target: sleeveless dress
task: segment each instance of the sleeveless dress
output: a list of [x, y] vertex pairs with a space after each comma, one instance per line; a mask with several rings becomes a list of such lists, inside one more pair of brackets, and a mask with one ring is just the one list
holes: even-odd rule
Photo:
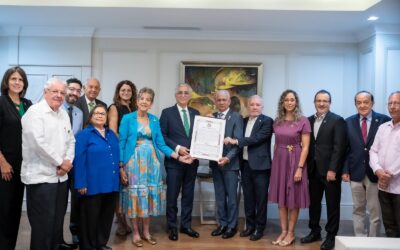
[[144, 126], [140, 123], [138, 123], [137, 142], [135, 148], [134, 153], [126, 165], [125, 170], [127, 174], [129, 185], [123, 187], [120, 196], [120, 202], [123, 210], [129, 218], [145, 218], [151, 216], [156, 216], [165, 212], [165, 188], [163, 184], [159, 160], [157, 158], [156, 152], [153, 144], [151, 132], [149, 125]]
[[294, 175], [299, 163], [301, 151], [301, 138], [302, 134], [307, 134], [311, 133], [311, 127], [307, 118], [303, 116], [297, 121], [285, 121], [280, 123], [274, 122], [275, 144], [274, 155], [271, 170], [271, 179], [268, 201], [273, 203], [277, 203], [279, 207], [294, 208], [308, 208], [310, 203], [308, 184], [308, 177], [306, 163], [304, 167], [301, 181], [297, 182], [294, 181]]

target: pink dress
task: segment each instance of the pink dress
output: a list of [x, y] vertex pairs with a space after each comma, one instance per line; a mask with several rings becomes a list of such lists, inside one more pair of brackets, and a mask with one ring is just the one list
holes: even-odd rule
[[296, 208], [308, 208], [310, 203], [308, 185], [308, 177], [306, 163], [304, 167], [301, 181], [297, 182], [294, 181], [294, 175], [299, 163], [302, 148], [301, 145], [301, 138], [302, 134], [307, 134], [311, 133], [310, 123], [306, 117], [302, 116], [298, 121], [287, 121], [280, 123], [274, 122], [275, 144], [274, 155], [272, 163], [268, 202], [277, 203], [279, 207]]

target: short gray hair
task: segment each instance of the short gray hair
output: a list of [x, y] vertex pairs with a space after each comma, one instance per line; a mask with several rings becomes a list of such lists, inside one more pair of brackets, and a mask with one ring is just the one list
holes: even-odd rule
[[261, 96], [257, 95], [253, 95], [249, 97], [247, 101], [248, 105], [249, 105], [251, 101], [255, 98], [259, 99], [260, 100], [262, 107], [263, 105], [263, 100]]
[[44, 87], [45, 90], [50, 88], [53, 85], [57, 83], [59, 83], [63, 84], [66, 89], [67, 85], [65, 81], [61, 79], [55, 78], [49, 78], [45, 84]]
[[225, 90], [218, 90], [215, 95], [216, 98], [218, 95], [222, 95], [227, 97], [230, 98], [230, 94], [229, 91]]
[[192, 88], [189, 84], [185, 83], [180, 83], [176, 86], [175, 90], [175, 94], [177, 94], [179, 90], [180, 87], [187, 87], [189, 90], [189, 94], [192, 94], [193, 89]]
[[396, 91], [392, 92], [389, 96], [389, 98], [394, 95], [399, 94], [400, 94], [400, 91]]

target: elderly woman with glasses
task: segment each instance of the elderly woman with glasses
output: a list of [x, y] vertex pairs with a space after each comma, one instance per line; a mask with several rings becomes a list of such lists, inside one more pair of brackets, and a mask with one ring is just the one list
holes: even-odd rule
[[80, 249], [84, 250], [88, 249], [111, 249], [107, 245], [111, 230], [115, 205], [119, 188], [119, 169], [118, 165], [119, 159], [119, 147], [117, 137], [113, 131], [106, 126], [107, 118], [107, 108], [98, 103], [89, 114], [88, 124], [87, 128], [78, 133], [76, 137], [75, 159], [74, 164], [75, 190], [76, 188], [81, 195], [80, 220], [81, 225], [80, 230]]

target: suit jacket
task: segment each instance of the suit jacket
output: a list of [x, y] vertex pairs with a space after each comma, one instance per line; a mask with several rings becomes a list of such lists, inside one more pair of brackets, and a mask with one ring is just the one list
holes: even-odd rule
[[[228, 137], [234, 138], [240, 140], [243, 136], [243, 120], [239, 113], [234, 112], [231, 108], [225, 116], [226, 123], [225, 128], [225, 138]], [[239, 157], [240, 148], [236, 145], [223, 145], [223, 157], [228, 157], [230, 161], [221, 168], [224, 170], [239, 170], [240, 166]], [[210, 167], [218, 167], [218, 163], [215, 161], [210, 161]], [[217, 112], [213, 113], [213, 117], [217, 117]]]
[[[73, 107], [72, 112], [72, 129], [75, 136], [76, 136], [78, 132], [80, 132], [83, 128], [83, 113], [81, 109], [75, 106], [71, 106]], [[69, 105], [68, 103], [64, 102], [63, 106], [62, 106], [67, 113], [68, 113], [68, 109]]]
[[[247, 146], [248, 154], [248, 162], [251, 169], [256, 170], [265, 170], [271, 168], [271, 139], [273, 132], [273, 121], [270, 117], [260, 114], [257, 118], [252, 129], [251, 133], [249, 137], [244, 137], [238, 140], [240, 148]], [[246, 128], [249, 118], [245, 118], [244, 121], [243, 131], [243, 135], [245, 135]]]
[[336, 174], [337, 178], [340, 178], [341, 176], [347, 144], [346, 139], [346, 127], [344, 119], [340, 116], [329, 111], [325, 116], [318, 131], [317, 138], [314, 137], [314, 128], [315, 116], [313, 115], [308, 118], [312, 129], [309, 151], [307, 162], [308, 173], [310, 177], [314, 175], [314, 171], [318, 171], [321, 176], [326, 176], [328, 170], [333, 170]]
[[[21, 118], [11, 98], [7, 95], [2, 95], [0, 98], [0, 150], [3, 155], [8, 162], [14, 169], [14, 171], [20, 170], [22, 159], [22, 133]], [[25, 113], [32, 104], [30, 100], [24, 98], [20, 98], [25, 111]]]
[[348, 142], [345, 164], [344, 163], [343, 173], [349, 173], [351, 181], [360, 182], [367, 175], [370, 181], [376, 183], [378, 180], [377, 176], [374, 173], [369, 164], [369, 151], [374, 141], [375, 136], [379, 126], [385, 122], [390, 121], [390, 117], [372, 111], [372, 118], [370, 126], [368, 133], [367, 142], [365, 143], [363, 139], [360, 124], [360, 118], [359, 114], [356, 114], [347, 118], [346, 123]]
[[[137, 141], [137, 134], [138, 126], [137, 115], [137, 111], [130, 113], [123, 116], [119, 130], [119, 135], [120, 161], [126, 164], [134, 153], [135, 148]], [[174, 151], [166, 145], [161, 132], [160, 125], [158, 118], [154, 115], [148, 113], [149, 125], [151, 130], [153, 145], [155, 149], [158, 160], [161, 161], [159, 150], [163, 152], [169, 158]]]
[[[89, 115], [89, 111], [85, 96], [86, 95], [84, 95], [79, 98], [78, 99], [75, 104], [83, 113], [83, 126], [86, 127], [86, 125]], [[100, 104], [104, 105], [107, 110], [107, 104], [97, 99], [95, 99], [96, 104]]]
[[[188, 109], [190, 120], [190, 132], [188, 137], [185, 131], [183, 122], [180, 115], [177, 105], [164, 109], [161, 114], [160, 119], [160, 123], [161, 129], [164, 139], [166, 143], [171, 149], [175, 150], [178, 144], [179, 145], [189, 148], [191, 143], [193, 126], [194, 124], [194, 119], [196, 115], [200, 115], [200, 113], [195, 109], [188, 107]], [[179, 168], [186, 167], [185, 164], [181, 163], [175, 159], [166, 157], [164, 162], [165, 168]], [[199, 163], [197, 160], [192, 163], [192, 165], [197, 167]]]

